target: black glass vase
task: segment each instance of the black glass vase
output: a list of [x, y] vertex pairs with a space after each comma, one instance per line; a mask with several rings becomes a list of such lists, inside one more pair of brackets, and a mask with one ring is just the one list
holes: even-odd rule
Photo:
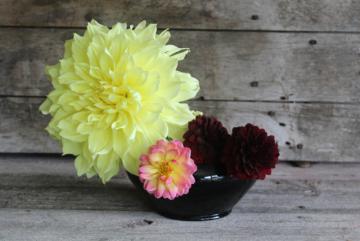
[[150, 194], [143, 188], [143, 184], [140, 182], [139, 177], [130, 173], [126, 173], [131, 181], [142, 194], [146, 200], [159, 214], [172, 219], [194, 221], [214, 220], [225, 216], [231, 213], [232, 209], [235, 205], [252, 186], [255, 182], [255, 180], [238, 180], [227, 176], [211, 175], [199, 169], [194, 175], [196, 181], [191, 187], [189, 193], [171, 200], [160, 198], [159, 200]]

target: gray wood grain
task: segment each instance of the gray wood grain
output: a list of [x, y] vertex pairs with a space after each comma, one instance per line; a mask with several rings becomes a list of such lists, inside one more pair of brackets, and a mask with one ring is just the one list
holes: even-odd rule
[[360, 203], [358, 202], [360, 193], [360, 181], [359, 164], [318, 164], [308, 168], [297, 168], [285, 163], [279, 164], [270, 177], [264, 181], [258, 181], [239, 203], [228, 217], [216, 221], [206, 222], [182, 222], [166, 219], [156, 214], [142, 203], [136, 195], [135, 189], [123, 175], [118, 176], [105, 186], [95, 179], [88, 180], [76, 177], [71, 159], [52, 156], [35, 156], [1, 155], [0, 161], [0, 240], [7, 240], [166, 240], [316, 240], [357, 240], [360, 234]]
[[158, 23], [162, 27], [201, 29], [227, 29], [288, 30], [325, 31], [359, 31], [360, 19], [358, 12], [360, 8], [360, 3], [356, 1], [345, 0], [341, 1], [330, 1], [326, 0], [310, 1], [274, 0], [196, 0], [179, 1], [173, 0], [164, 1], [158, 0], [143, 0], [139, 1], [119, 0], [110, 0], [104, 1], [98, 0], [62, 1], [27, 0], [1, 0], [0, 5], [0, 24], [4, 26], [41, 26], [82, 27], [93, 18], [110, 25], [118, 21], [126, 21], [134, 24], [144, 19]]
[[[150, 211], [149, 207], [145, 204], [123, 172], [104, 186], [97, 178], [88, 179], [76, 177], [72, 159], [63, 160], [58, 157], [27, 157], [15, 158], [11, 157], [0, 157], [0, 167], [5, 168], [0, 174], [0, 208], [42, 209], [89, 210], [141, 211], [146, 212]], [[234, 213], [250, 212], [259, 213], [267, 212], [278, 213], [340, 213], [344, 214], [359, 213], [360, 209], [359, 197], [360, 193], [360, 175], [357, 171], [359, 164], [318, 164], [311, 168], [298, 168], [282, 162], [265, 181], [258, 181], [255, 185], [234, 209]]]
[[101, 241], [106, 240], [131, 240], [135, 241], [144, 240], [165, 241], [170, 240], [178, 241], [207, 240], [214, 241], [221, 240], [228, 241], [247, 240], [258, 241], [262, 240], [271, 241], [337, 241], [341, 240], [356, 241], [360, 234], [359, 230], [360, 214], [300, 214], [246, 213], [232, 214], [224, 219], [206, 222], [182, 222], [165, 219], [151, 212], [86, 211], [50, 210], [23, 210], [1, 209], [0, 214], [0, 239], [8, 241], [20, 240], [37, 241], [68, 240], [68, 241], [93, 240]]
[[[283, 99], [291, 101], [360, 102], [360, 85], [359, 77], [360, 61], [359, 57], [360, 35], [356, 34], [304, 33], [239, 32], [215, 31], [173, 31], [173, 37], [172, 42], [182, 47], [190, 47], [192, 51], [180, 66], [181, 70], [188, 71], [200, 80], [201, 86], [201, 91], [199, 95], [206, 99], [233, 100], [264, 100], [279, 101]], [[47, 94], [51, 86], [44, 74], [44, 64], [54, 64], [62, 55], [64, 40], [71, 38], [73, 32], [82, 32], [82, 30], [68, 29], [38, 29], [0, 28], [2, 39], [0, 43], [0, 95], [20, 95], [43, 96]], [[312, 45], [308, 44], [310, 40], [316, 40], [318, 44]]]
[[[264, 128], [276, 137], [280, 147], [280, 159], [295, 161], [301, 160], [305, 161], [344, 162], [359, 162], [360, 150], [353, 145], [360, 142], [360, 105], [340, 104], [282, 103], [260, 102], [203, 101], [193, 101], [189, 104], [195, 109], [201, 110], [208, 115], [216, 115], [229, 128], [245, 124], [251, 122]], [[44, 116], [38, 111], [38, 107], [44, 98], [30, 98], [9, 97], [0, 99], [0, 152], [21, 153], [59, 153], [60, 149], [57, 143], [51, 139], [44, 130], [49, 120], [49, 116]]]
[[293, 103], [247, 102], [211, 101], [197, 101], [191, 103], [192, 107], [200, 110], [209, 115], [213, 115], [225, 123], [229, 130], [235, 126], [244, 125], [247, 123], [253, 123], [262, 127], [277, 138], [280, 148], [280, 158], [288, 160], [323, 161], [330, 161], [359, 162], [360, 158], [358, 153], [359, 149], [355, 143], [360, 143], [360, 105], [343, 104]]
[[61, 151], [57, 143], [49, 137], [44, 128], [46, 127], [49, 120], [50, 120], [48, 116], [41, 116], [38, 109], [42, 99], [36, 98], [0, 98], [0, 152], [26, 153], [47, 152], [53, 153]]

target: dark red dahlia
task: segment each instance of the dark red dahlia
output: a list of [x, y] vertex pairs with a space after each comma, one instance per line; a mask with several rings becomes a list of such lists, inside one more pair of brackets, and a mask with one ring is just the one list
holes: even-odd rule
[[229, 135], [226, 129], [219, 120], [213, 117], [201, 116], [197, 116], [193, 121], [189, 122], [187, 131], [184, 135], [184, 146], [191, 148], [191, 156], [196, 164], [213, 164], [220, 163], [223, 150], [224, 146]]
[[226, 172], [227, 174], [240, 179], [264, 179], [266, 175], [271, 174], [271, 169], [275, 167], [276, 163], [278, 162], [279, 152], [277, 143], [275, 141], [274, 136], [268, 136], [265, 130], [251, 124], [248, 124], [244, 127], [239, 127], [233, 128], [231, 137], [228, 140], [225, 146], [222, 161], [225, 166]]

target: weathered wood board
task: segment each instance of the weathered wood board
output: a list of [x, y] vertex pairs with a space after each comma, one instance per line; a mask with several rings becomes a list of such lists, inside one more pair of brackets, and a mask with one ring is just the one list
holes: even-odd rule
[[[145, 205], [123, 173], [104, 186], [98, 178], [89, 179], [77, 177], [72, 158], [49, 156], [25, 156], [19, 157], [10, 155], [0, 157], [0, 195], [0, 208], [45, 209], [100, 210], [137, 211], [149, 212], [149, 207]], [[296, 213], [300, 211], [304, 213], [311, 213], [315, 212], [324, 213], [341, 213], [345, 214], [354, 213], [360, 213], [360, 204], [358, 200], [360, 192], [360, 175], [357, 170], [360, 164], [316, 164], [310, 168], [298, 168], [286, 163], [281, 163], [266, 181], [258, 181], [251, 190], [234, 209], [234, 213], [249, 212], [257, 212], [262, 213], [268, 211], [275, 213]]]
[[307, 214], [299, 213], [295, 214], [253, 213], [244, 213], [234, 214], [224, 219], [208, 222], [182, 222], [165, 219], [156, 214], [150, 212], [102, 211], [38, 210], [1, 209], [0, 214], [0, 238], [9, 241], [23, 240], [24, 236], [29, 241], [65, 240], [69, 241], [90, 240], [129, 240], [138, 241], [142, 240], [153, 241], [187, 241], [191, 240], [202, 241], [215, 241], [219, 240], [226, 241], [249, 240], [258, 241], [262, 240], [273, 241], [285, 240], [300, 241], [334, 241], [345, 240], [352, 241], [358, 240], [360, 214], [333, 214], [323, 213]]
[[[209, 115], [216, 115], [229, 128], [250, 122], [259, 125], [277, 137], [281, 150], [281, 160], [327, 161], [334, 162], [340, 161], [347, 162], [360, 162], [360, 149], [353, 145], [360, 142], [360, 105], [342, 104], [281, 103], [263, 102], [202, 101], [193, 101], [189, 104], [195, 109], [200, 110]], [[0, 152], [18, 153], [57, 153], [61, 151], [56, 142], [52, 140], [44, 130], [49, 120], [49, 116], [42, 116], [38, 109], [39, 104], [43, 101], [43, 98], [37, 98], [2, 97], [0, 101]]]
[[360, 193], [360, 183], [359, 164], [318, 164], [308, 168], [297, 168], [285, 163], [279, 164], [270, 177], [264, 181], [258, 181], [235, 207], [232, 214], [220, 220], [207, 222], [183, 222], [166, 219], [154, 213], [138, 197], [134, 187], [123, 175], [115, 178], [105, 186], [96, 179], [86, 179], [76, 177], [72, 161], [67, 158], [30, 156], [24, 157], [3, 155], [0, 160], [0, 240], [36, 240], [120, 240], [281, 240], [321, 240], [325, 241], [350, 240], [357, 240], [360, 234], [360, 204], [358, 200]]
[[46, 26], [69, 27], [85, 27], [86, 22], [94, 18], [109, 25], [119, 21], [126, 21], [134, 24], [144, 19], [158, 23], [162, 27], [197, 29], [266, 30], [305, 31], [360, 31], [360, 17], [358, 13], [360, 9], [360, 2], [348, 0], [336, 1], [321, 0], [313, 1], [269, 0], [195, 0], [180, 1], [174, 0], [165, 1], [157, 0], [142, 0], [138, 1], [122, 0], [111, 0], [103, 1], [99, 0], [59, 1], [37, 0], [1, 0], [0, 5], [0, 26]]
[[[360, 41], [360, 34], [299, 33], [247, 32], [199, 31], [173, 31], [173, 43], [183, 47], [190, 47], [192, 51], [179, 68], [191, 73], [201, 81], [201, 91], [199, 95], [207, 99], [234, 100], [265, 100], [278, 101], [282, 99], [293, 101], [356, 102], [360, 102], [360, 57], [359, 53]], [[54, 64], [62, 55], [64, 40], [71, 38], [73, 32], [80, 32], [84, 30], [66, 29], [36, 29], [0, 28], [2, 39], [0, 43], [0, 95], [17, 96], [29, 95], [34, 96], [43, 96], [47, 94], [51, 86], [44, 74], [44, 64]], [[309, 40], [317, 40], [315, 45], [310, 45]]]
[[360, 158], [358, 152], [360, 149], [354, 144], [360, 142], [360, 105], [334, 104], [301, 103], [295, 104], [280, 103], [248, 102], [205, 101], [204, 101], [198, 101], [190, 104], [195, 109], [199, 109], [208, 114], [216, 116], [225, 123], [229, 130], [235, 126], [244, 125], [247, 123], [253, 123], [264, 128], [276, 137], [279, 143], [281, 150], [281, 159], [289, 160], [322, 161], [338, 161], [359, 162]]

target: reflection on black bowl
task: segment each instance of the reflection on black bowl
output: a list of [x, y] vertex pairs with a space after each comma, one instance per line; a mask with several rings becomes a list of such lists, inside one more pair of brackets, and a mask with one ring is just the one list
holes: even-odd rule
[[163, 199], [164, 198], [157, 199], [145, 191], [138, 177], [127, 172], [127, 174], [131, 181], [143, 195], [152, 207], [160, 214], [166, 217], [179, 220], [200, 221], [217, 219], [225, 216], [229, 214], [234, 206], [252, 186], [255, 182], [255, 180], [237, 180], [227, 176], [207, 175], [198, 171], [194, 176], [196, 181], [192, 186], [188, 194], [178, 197], [173, 200]]

